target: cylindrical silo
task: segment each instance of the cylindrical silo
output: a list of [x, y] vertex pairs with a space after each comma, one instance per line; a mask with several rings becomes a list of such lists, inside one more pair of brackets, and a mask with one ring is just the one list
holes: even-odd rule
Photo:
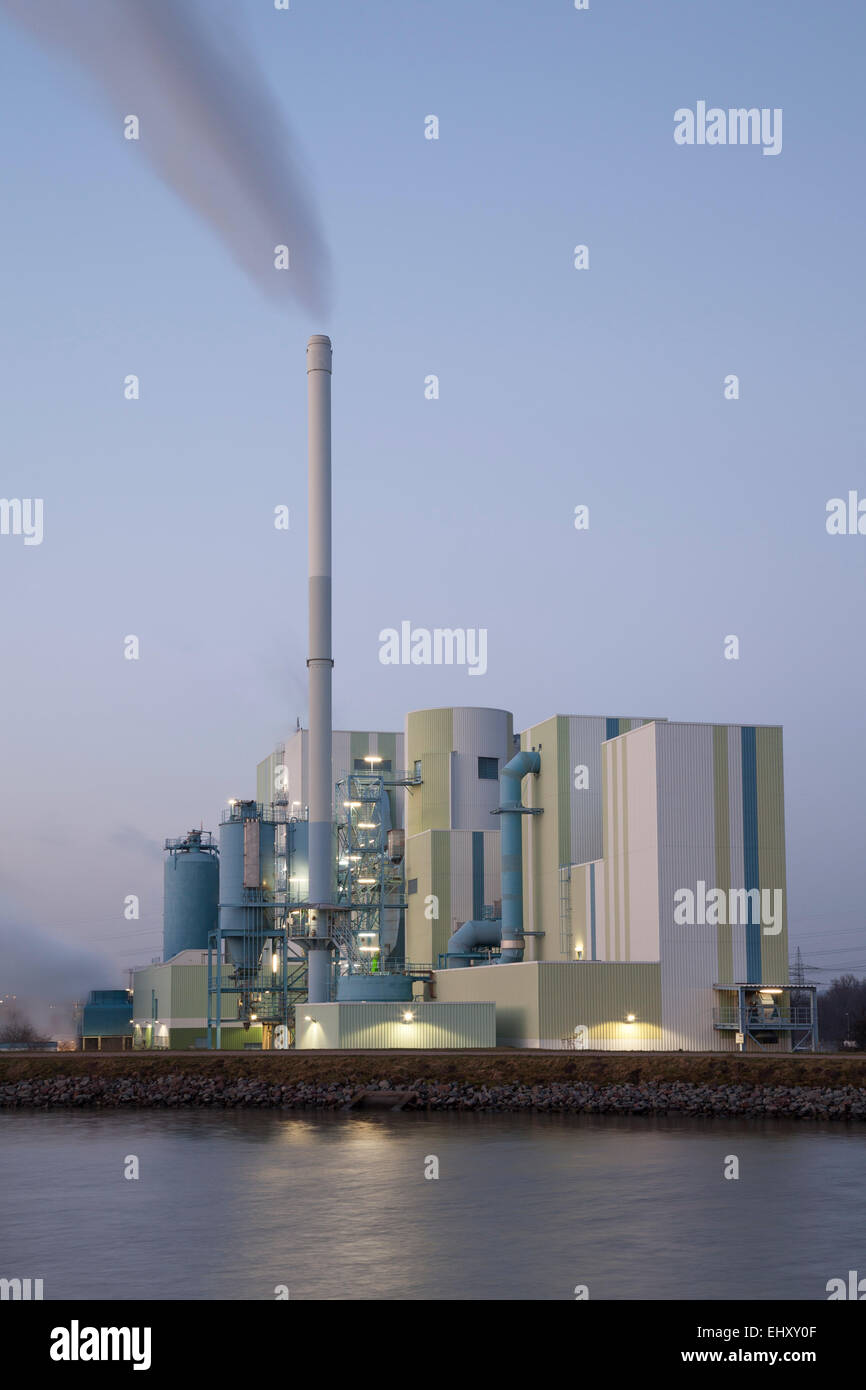
[[393, 975], [381, 974], [365, 975], [355, 974], [340, 977], [337, 981], [336, 993], [338, 1002], [408, 1002], [412, 1000], [412, 978], [407, 975]]
[[254, 973], [258, 966], [269, 928], [273, 926], [275, 824], [264, 817], [262, 808], [252, 801], [237, 801], [232, 803], [220, 826], [219, 910], [221, 931], [227, 960], [247, 972]]
[[163, 960], [167, 961], [180, 952], [189, 949], [207, 950], [209, 933], [217, 927], [219, 891], [219, 866], [217, 849], [209, 832], [191, 830], [185, 837], [165, 840], [165, 848], [168, 852], [164, 867], [164, 909]]
[[499, 805], [499, 773], [514, 754], [513, 718], [510, 712], [501, 709], [477, 707], [449, 707], [411, 711], [406, 716], [406, 753], [408, 770], [420, 780], [407, 803], [407, 834], [411, 836], [427, 830], [488, 830], [496, 828], [490, 817]]

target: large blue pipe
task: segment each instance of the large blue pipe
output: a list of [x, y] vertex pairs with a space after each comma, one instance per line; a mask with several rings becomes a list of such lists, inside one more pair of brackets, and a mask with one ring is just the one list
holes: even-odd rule
[[448, 941], [447, 956], [461, 957], [474, 952], [480, 947], [500, 946], [499, 964], [521, 962], [524, 954], [522, 872], [522, 832], [521, 817], [529, 812], [521, 803], [521, 784], [524, 776], [540, 772], [540, 754], [522, 750], [500, 772], [500, 805], [497, 812], [501, 817], [501, 885], [502, 919], [469, 920], [461, 925]]
[[457, 929], [448, 941], [447, 956], [456, 955], [462, 956], [474, 952], [480, 947], [494, 947], [499, 945], [501, 924], [500, 919], [478, 919], [465, 922]]
[[522, 961], [524, 953], [523, 914], [522, 842], [522, 816], [526, 813], [521, 801], [521, 783], [525, 775], [540, 773], [540, 757], [539, 753], [524, 750], [511, 759], [502, 770], [500, 776], [501, 852], [501, 887], [502, 907], [500, 963]]

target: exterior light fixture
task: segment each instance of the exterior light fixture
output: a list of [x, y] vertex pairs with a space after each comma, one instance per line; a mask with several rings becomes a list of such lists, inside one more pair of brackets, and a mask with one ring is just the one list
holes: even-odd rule
[[272, 972], [275, 973], [279, 970], [279, 956], [275, 951], [272, 955]]
[[257, 1021], [258, 1017], [259, 1016], [255, 1013], [251, 1013], [250, 1016], [250, 1020], [253, 1021]]
[[408, 1023], [414, 1021], [414, 1015], [411, 1011], [403, 1012], [403, 1022]]
[[371, 763], [377, 763], [383, 760], [381, 756], [369, 754], [364, 756], [364, 761]]
[[633, 1013], [629, 1013], [626, 1017], [626, 1023], [633, 1023], [636, 1021], [636, 1017]]
[[315, 1024], [319, 1021], [317, 1020], [308, 1015], [304, 1017], [304, 1021]]
[[344, 801], [344, 807], [351, 809], [355, 809], [361, 807], [363, 803], [359, 801]]
[[377, 829], [376, 823], [370, 822], [357, 822], [357, 828], [362, 829]]
[[370, 877], [360, 877], [356, 880], [359, 884], [370, 885], [374, 884], [377, 882], [376, 878]]

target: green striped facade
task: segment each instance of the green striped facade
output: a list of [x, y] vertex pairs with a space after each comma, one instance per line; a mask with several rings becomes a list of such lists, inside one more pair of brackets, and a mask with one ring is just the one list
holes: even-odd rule
[[595, 1050], [660, 1050], [665, 1047], [659, 963], [630, 964], [608, 963], [527, 962], [502, 966], [495, 965], [437, 972], [436, 996], [444, 1001], [490, 1000], [496, 1004], [498, 1046], [558, 1048], [572, 1044], [577, 1037], [578, 1045]]
[[407, 837], [431, 830], [448, 830], [451, 824], [450, 788], [451, 784], [451, 754], [454, 744], [454, 713], [452, 707], [410, 712], [406, 720], [406, 746], [407, 768], [411, 774], [416, 761], [421, 761], [423, 781], [420, 786], [409, 788], [407, 800]]
[[[654, 722], [645, 717], [557, 715], [522, 732], [520, 747], [540, 752], [541, 773], [523, 779], [523, 804], [541, 809], [541, 814], [524, 819], [524, 923], [527, 929], [545, 934], [531, 939], [529, 949], [538, 960], [592, 959], [589, 926], [590, 876], [571, 867], [602, 860], [604, 853], [604, 822], [605, 751], [612, 738]], [[603, 959], [629, 959], [622, 944]]]
[[486, 831], [432, 830], [411, 837], [406, 844], [406, 957], [413, 962], [436, 966], [456, 928], [479, 914], [482, 907], [495, 907], [500, 890], [500, 841], [498, 828]]

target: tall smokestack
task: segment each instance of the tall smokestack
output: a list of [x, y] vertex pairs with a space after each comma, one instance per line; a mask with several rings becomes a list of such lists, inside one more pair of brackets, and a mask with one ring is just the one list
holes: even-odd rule
[[332, 748], [331, 541], [331, 393], [332, 347], [329, 337], [316, 334], [309, 339], [306, 350], [308, 383], [308, 497], [309, 615], [309, 875], [310, 935], [307, 941], [309, 1002], [327, 1002], [330, 997], [330, 932], [334, 887]]

